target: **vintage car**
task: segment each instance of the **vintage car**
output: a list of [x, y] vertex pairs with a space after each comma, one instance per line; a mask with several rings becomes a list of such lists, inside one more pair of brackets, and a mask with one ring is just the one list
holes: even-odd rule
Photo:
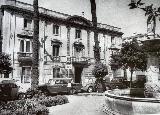
[[1, 79], [0, 82], [0, 100], [3, 101], [7, 101], [11, 100], [20, 99], [24, 98], [25, 94], [21, 92], [19, 92], [19, 87], [15, 82], [15, 80], [9, 79]]
[[53, 78], [55, 79], [50, 79], [47, 84], [41, 85], [37, 88], [43, 92], [41, 93], [47, 94], [45, 95], [57, 94], [66, 93], [73, 94], [77, 93], [81, 91], [82, 84], [78, 83], [74, 83], [71, 81], [74, 81], [70, 78]]
[[[97, 85], [95, 81], [92, 81], [94, 82], [87, 83], [80, 89], [84, 92], [92, 93], [90, 92], [96, 92], [97, 90]], [[109, 83], [104, 80], [103, 83], [105, 87], [104, 91], [105, 90], [111, 89], [110, 88], [110, 83]]]

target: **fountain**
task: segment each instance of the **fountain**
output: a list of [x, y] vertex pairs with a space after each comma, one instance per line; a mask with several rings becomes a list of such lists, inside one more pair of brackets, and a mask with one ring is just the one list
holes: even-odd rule
[[160, 36], [155, 34], [156, 24], [156, 16], [157, 18], [160, 14], [160, 8], [156, 9], [157, 8], [152, 8], [153, 4], [149, 6], [145, 6], [145, 8], [140, 8], [144, 3], [141, 3], [141, 0], [139, 0], [137, 3], [136, 0], [131, 0], [131, 4], [129, 4], [130, 8], [130, 9], [139, 8], [143, 10], [145, 11], [146, 15], [151, 15], [155, 18], [149, 18], [148, 16], [147, 23], [147, 36], [146, 40], [142, 41], [143, 46], [148, 55], [147, 64], [146, 78], [147, 81], [145, 85], [145, 98], [134, 97], [130, 97], [129, 94], [130, 94], [130, 90], [118, 90], [118, 89], [111, 91], [106, 91], [105, 94], [106, 100], [105, 98], [106, 104], [106, 111], [116, 115], [136, 115], [145, 114], [159, 115], [160, 113], [160, 91], [159, 72], [159, 66], [160, 46]]

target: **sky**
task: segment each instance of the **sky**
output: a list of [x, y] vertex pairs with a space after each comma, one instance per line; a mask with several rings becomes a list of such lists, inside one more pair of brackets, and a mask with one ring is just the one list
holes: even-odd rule
[[[97, 18], [99, 23], [107, 24], [110, 25], [121, 28], [121, 30], [124, 34], [123, 37], [126, 37], [131, 36], [135, 34], [146, 33], [147, 29], [147, 26], [146, 21], [147, 17], [145, 17], [145, 13], [143, 10], [139, 9], [129, 9], [128, 5], [130, 2], [130, 0], [96, 0], [97, 10]], [[39, 0], [39, 6], [56, 11], [72, 15], [78, 15], [82, 16], [82, 12], [84, 12], [84, 17], [90, 20], [91, 20], [91, 13], [90, 8], [91, 10], [90, 4], [90, 0]], [[153, 3], [154, 7], [156, 7], [156, 8], [160, 7], [160, 0], [143, 0], [141, 1], [145, 3], [145, 5], [149, 5]], [[156, 33], [160, 34], [160, 21], [157, 21], [157, 24]], [[18, 0], [20, 1], [33, 4], [33, 0]]]

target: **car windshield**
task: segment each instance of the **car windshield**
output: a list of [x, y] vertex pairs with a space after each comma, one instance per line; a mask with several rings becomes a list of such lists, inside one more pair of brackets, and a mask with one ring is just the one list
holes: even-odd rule
[[48, 81], [49, 84], [54, 85], [55, 84], [55, 80], [51, 79]]
[[51, 79], [47, 82], [52, 85], [57, 84], [66, 84], [71, 83], [71, 79]]

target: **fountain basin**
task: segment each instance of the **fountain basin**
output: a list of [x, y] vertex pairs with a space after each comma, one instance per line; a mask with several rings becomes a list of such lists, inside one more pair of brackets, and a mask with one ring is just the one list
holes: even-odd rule
[[149, 114], [156, 115], [160, 115], [160, 99], [152, 98], [141, 98], [133, 97], [129, 97], [129, 94], [126, 94], [129, 92], [122, 94], [123, 93], [121, 90], [121, 94], [114, 93], [116, 92], [114, 91], [106, 91], [105, 94], [105, 101], [107, 109], [114, 114], [119, 115], [145, 115], [143, 114], [148, 115], [146, 114], [151, 115]]

